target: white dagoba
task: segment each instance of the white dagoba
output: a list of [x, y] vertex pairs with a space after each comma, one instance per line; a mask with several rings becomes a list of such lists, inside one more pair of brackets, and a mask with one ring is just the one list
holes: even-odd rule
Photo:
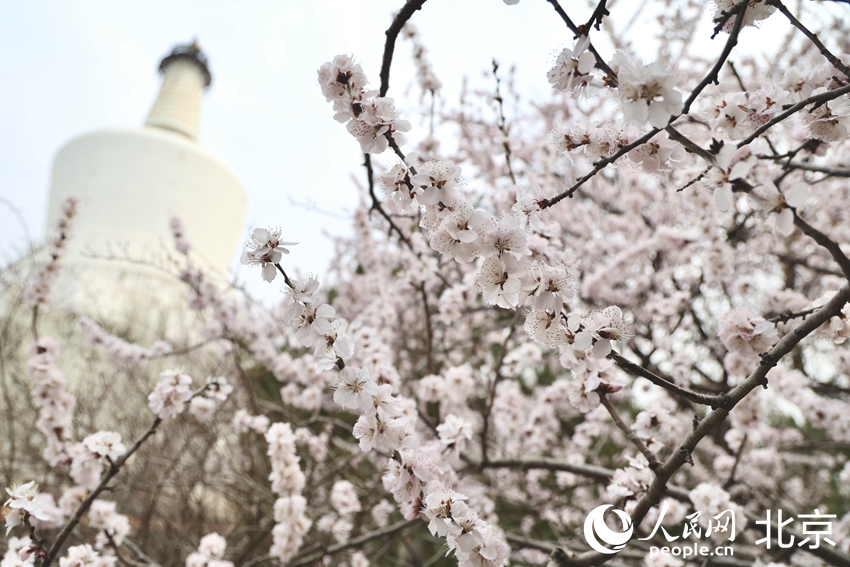
[[[169, 227], [173, 215], [181, 218], [196, 264], [226, 274], [239, 244], [247, 208], [246, 194], [236, 175], [220, 161], [197, 145], [201, 94], [211, 81], [206, 58], [196, 43], [177, 47], [161, 61], [162, 86], [143, 128], [111, 129], [87, 133], [67, 143], [57, 154], [54, 164], [46, 230], [54, 226], [64, 198], [73, 193], [83, 198], [64, 262], [66, 275], [54, 291], [55, 298], [77, 312], [105, 318], [128, 312], [123, 308], [131, 299], [143, 309], [152, 307], [150, 300], [157, 301], [173, 280], [144, 263], [162, 264], [168, 255], [176, 257]], [[94, 255], [128, 256], [134, 263], [89, 257]]]

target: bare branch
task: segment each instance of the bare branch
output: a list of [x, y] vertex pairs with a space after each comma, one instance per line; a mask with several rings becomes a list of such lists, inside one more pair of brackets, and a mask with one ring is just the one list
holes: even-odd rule
[[650, 469], [654, 470], [658, 469], [661, 465], [656, 456], [627, 424], [623, 420], [611, 403], [606, 393], [599, 394], [601, 404], [608, 412], [617, 426], [644, 456], [648, 461]]
[[364, 152], [364, 166], [367, 171], [368, 191], [372, 202], [369, 211], [377, 211], [389, 224], [391, 231], [395, 231], [401, 240], [408, 248], [412, 249], [412, 245], [407, 237], [395, 223], [389, 214], [385, 210], [375, 194], [374, 185], [374, 177], [370, 154]]
[[413, 15], [416, 11], [420, 9], [426, 0], [408, 0], [398, 13], [385, 33], [387, 38], [385, 44], [381, 69], [380, 74], [381, 83], [379, 96], [384, 97], [388, 91], [390, 70], [394, 51], [395, 42], [404, 25]]
[[691, 106], [698, 96], [709, 84], [713, 82], [717, 85], [720, 70], [731, 53], [732, 49], [737, 45], [739, 35], [746, 10], [749, 0], [742, 0], [727, 12], [730, 16], [738, 12], [732, 29], [721, 53], [717, 61], [711, 70], [693, 90], [683, 105], [682, 115], [688, 114]]
[[634, 376], [644, 378], [657, 385], [669, 391], [675, 395], [696, 403], [709, 406], [713, 408], [722, 406], [730, 401], [725, 394], [717, 395], [711, 395], [698, 393], [681, 387], [677, 385], [667, 378], [662, 377], [614, 352], [611, 352], [608, 357], [616, 363], [621, 368]]
[[847, 257], [836, 242], [820, 231], [807, 223], [795, 212], [794, 223], [804, 233], [828, 251], [835, 261], [840, 267], [845, 277], [850, 281], [850, 258]]

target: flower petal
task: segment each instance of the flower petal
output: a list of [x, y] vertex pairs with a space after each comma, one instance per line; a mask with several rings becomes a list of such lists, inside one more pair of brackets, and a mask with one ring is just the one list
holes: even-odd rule
[[798, 207], [803, 205], [807, 199], [809, 194], [809, 188], [807, 184], [803, 182], [797, 182], [789, 187], [785, 192], [783, 192], [787, 204], [792, 207]]

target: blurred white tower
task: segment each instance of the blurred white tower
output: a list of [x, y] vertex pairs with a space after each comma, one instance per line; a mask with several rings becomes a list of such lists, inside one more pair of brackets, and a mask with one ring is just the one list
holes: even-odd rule
[[[163, 257], [175, 253], [168, 221], [174, 216], [181, 217], [196, 263], [226, 275], [242, 234], [247, 205], [245, 191], [234, 173], [220, 161], [197, 145], [201, 93], [212, 82], [207, 62], [197, 43], [177, 47], [160, 63], [163, 84], [143, 128], [103, 130], [85, 134], [67, 143], [58, 153], [54, 163], [48, 213], [48, 230], [55, 224], [63, 198], [73, 193], [83, 198], [64, 264], [64, 274], [53, 294], [55, 302], [100, 319], [111, 319], [171, 303], [175, 296], [174, 280], [144, 263], [163, 264]], [[137, 262], [110, 261], [86, 256], [109, 254], [128, 257]]]

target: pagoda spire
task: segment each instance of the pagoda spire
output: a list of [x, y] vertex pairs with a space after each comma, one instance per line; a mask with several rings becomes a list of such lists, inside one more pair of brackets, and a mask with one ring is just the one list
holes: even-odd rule
[[195, 40], [189, 45], [177, 45], [171, 53], [161, 61], [159, 69], [163, 76], [161, 89], [144, 125], [170, 130], [185, 136], [195, 142], [198, 138], [200, 115], [200, 100], [203, 90], [211, 84], [211, 78], [206, 57]]

